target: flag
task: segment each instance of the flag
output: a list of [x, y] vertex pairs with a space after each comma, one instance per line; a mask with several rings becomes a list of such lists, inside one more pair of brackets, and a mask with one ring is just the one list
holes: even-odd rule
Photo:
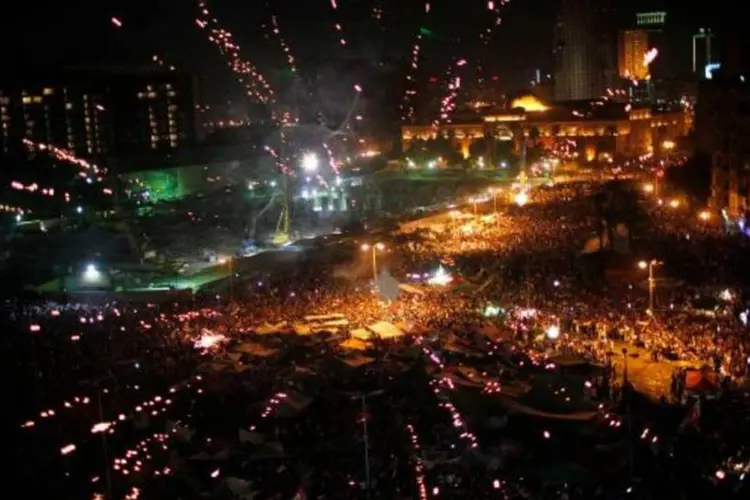
[[679, 430], [684, 430], [688, 425], [693, 425], [698, 429], [698, 423], [700, 419], [701, 413], [701, 399], [697, 398], [695, 402], [679, 426]]

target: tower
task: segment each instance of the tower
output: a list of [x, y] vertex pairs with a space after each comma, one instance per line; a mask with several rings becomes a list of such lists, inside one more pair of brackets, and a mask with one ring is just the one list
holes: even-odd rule
[[557, 25], [557, 41], [555, 49], [556, 63], [554, 98], [558, 101], [581, 100], [591, 100], [605, 95], [606, 89], [613, 86], [616, 76], [616, 27], [614, 21], [614, 12], [608, 0], [562, 0], [561, 11]]

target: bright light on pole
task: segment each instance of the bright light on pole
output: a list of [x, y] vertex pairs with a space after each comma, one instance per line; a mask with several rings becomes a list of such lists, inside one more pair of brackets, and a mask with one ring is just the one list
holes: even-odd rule
[[309, 152], [303, 155], [301, 163], [302, 169], [306, 172], [314, 172], [318, 170], [319, 164], [319, 158], [315, 153]]
[[83, 275], [83, 279], [88, 282], [95, 282], [99, 280], [101, 276], [101, 274], [94, 264], [88, 264], [85, 269]]
[[648, 269], [648, 279], [649, 301], [649, 311], [653, 314], [654, 306], [654, 295], [655, 287], [654, 268], [663, 263], [660, 261], [653, 260], [649, 261], [641, 261], [638, 263], [638, 267], [643, 270]]
[[383, 243], [379, 242], [372, 245], [366, 243], [361, 245], [361, 250], [365, 252], [372, 250], [372, 265], [373, 279], [377, 287], [378, 266], [377, 265], [377, 251], [384, 251], [386, 247]]

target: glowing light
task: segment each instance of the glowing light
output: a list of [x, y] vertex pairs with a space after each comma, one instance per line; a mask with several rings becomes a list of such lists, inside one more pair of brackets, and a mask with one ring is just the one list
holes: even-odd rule
[[698, 216], [702, 221], [706, 221], [710, 220], [711, 216], [711, 214], [709, 211], [705, 210], [699, 212]]
[[644, 65], [647, 67], [656, 59], [659, 53], [658, 49], [656, 48], [651, 48], [651, 49], [647, 51], [644, 55]]
[[446, 271], [441, 264], [432, 276], [427, 280], [428, 284], [438, 286], [445, 286], [453, 282], [453, 277]]
[[643, 185], [643, 191], [647, 193], [653, 193], [655, 189], [655, 186], [651, 183], [647, 183]]
[[85, 269], [83, 276], [84, 281], [89, 282], [94, 282], [98, 281], [101, 277], [101, 273], [94, 264], [88, 264]]
[[209, 350], [217, 346], [223, 342], [227, 340], [226, 336], [219, 334], [215, 334], [205, 329], [202, 333], [201, 337], [197, 339], [194, 343], [194, 348], [201, 350]]
[[319, 158], [315, 153], [309, 152], [304, 154], [302, 158], [301, 165], [302, 169], [306, 172], [314, 172], [318, 170], [319, 164]]
[[551, 325], [546, 328], [545, 333], [547, 337], [551, 340], [554, 340], [560, 337], [560, 330], [558, 326], [556, 325]]
[[534, 113], [535, 112], [543, 112], [549, 110], [550, 108], [544, 104], [541, 100], [536, 97], [532, 95], [527, 95], [514, 99], [511, 103], [510, 108], [522, 108], [526, 112]]
[[523, 206], [527, 204], [529, 200], [528, 192], [524, 191], [519, 191], [514, 197], [514, 202], [519, 206]]

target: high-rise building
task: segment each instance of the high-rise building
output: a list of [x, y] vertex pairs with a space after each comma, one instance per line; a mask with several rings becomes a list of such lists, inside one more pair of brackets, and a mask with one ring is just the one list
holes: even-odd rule
[[116, 156], [146, 151], [173, 150], [195, 143], [198, 132], [195, 109], [196, 101], [196, 84], [190, 75], [171, 71], [109, 68], [71, 70], [53, 77], [48, 76], [0, 84], [0, 156], [18, 148], [24, 138], [65, 148], [82, 157]]
[[648, 31], [644, 30], [625, 30], [620, 33], [618, 65], [619, 71], [619, 76], [624, 79], [633, 80], [646, 80], [649, 74], [649, 69], [646, 63], [646, 55], [649, 49]]
[[692, 72], [700, 77], [710, 72], [711, 65], [715, 62], [714, 52], [715, 48], [715, 37], [710, 28], [701, 28], [692, 38]]
[[562, 10], [557, 24], [556, 65], [554, 96], [556, 101], [585, 100], [595, 99], [605, 95], [607, 89], [613, 86], [616, 78], [616, 62], [617, 42], [615, 37], [617, 32], [614, 20], [614, 13], [609, 1], [603, 0], [562, 0]]
[[658, 11], [654, 12], [640, 12], [636, 13], [636, 27], [639, 29], [659, 31], [663, 29], [666, 19], [667, 14], [663, 11]]

